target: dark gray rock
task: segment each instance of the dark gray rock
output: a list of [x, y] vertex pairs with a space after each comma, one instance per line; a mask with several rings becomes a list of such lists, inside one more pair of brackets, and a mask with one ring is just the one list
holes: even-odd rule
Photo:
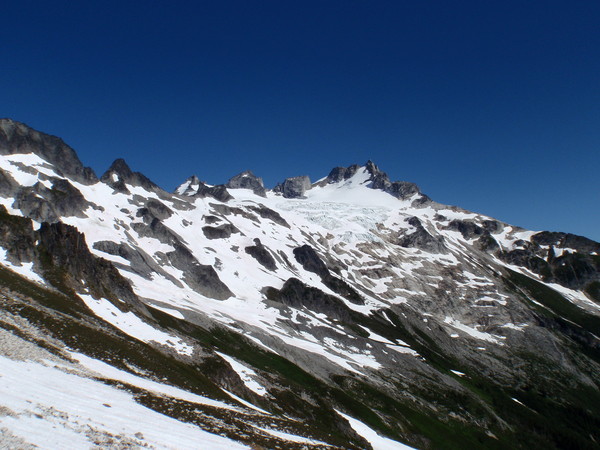
[[224, 185], [208, 186], [203, 183], [201, 183], [195, 195], [196, 196], [202, 198], [210, 197], [222, 202], [226, 202], [233, 199], [233, 198]]
[[496, 234], [501, 232], [504, 228], [504, 226], [501, 222], [494, 220], [485, 220], [483, 221], [482, 222], [482, 227], [487, 231], [492, 234]]
[[258, 223], [260, 222], [258, 218], [254, 215], [241, 208], [237, 207], [231, 207], [225, 204], [221, 204], [209, 203], [213, 213], [219, 214], [225, 216], [234, 215], [239, 215], [255, 222]]
[[144, 208], [137, 211], [137, 216], [147, 218], [147, 217], [156, 218], [160, 220], [165, 220], [169, 218], [173, 215], [173, 211], [163, 203], [158, 200], [154, 199], [149, 199], [146, 203]]
[[255, 245], [251, 246], [245, 247], [245, 252], [250, 255], [254, 258], [262, 265], [266, 268], [271, 271], [275, 271], [277, 269], [276, 262], [274, 258], [266, 247], [261, 243], [260, 239], [256, 238], [254, 241]]
[[207, 239], [224, 239], [230, 237], [234, 233], [241, 233], [236, 227], [229, 223], [225, 223], [216, 227], [208, 226], [203, 226], [202, 230], [204, 234]]
[[0, 205], [0, 247], [6, 250], [6, 256], [8, 260], [14, 264], [19, 264], [22, 262], [32, 262], [35, 257], [35, 247], [36, 233], [34, 232], [31, 219], [12, 215], [8, 213], [4, 205]]
[[308, 245], [304, 245], [293, 250], [295, 259], [300, 263], [304, 270], [314, 273], [320, 276], [321, 278], [326, 277], [330, 274], [325, 264], [320, 258], [312, 247]]
[[468, 240], [479, 237], [485, 233], [485, 230], [474, 222], [467, 220], [461, 220], [455, 219], [450, 222], [445, 228], [451, 230], [460, 232], [463, 237]]
[[175, 193], [180, 195], [191, 196], [195, 195], [197, 191], [197, 187], [202, 183], [196, 175], [192, 175], [181, 185], [176, 189]]
[[164, 225], [160, 220], [154, 218], [148, 223], [142, 223], [136, 222], [131, 224], [131, 227], [137, 232], [139, 236], [152, 238], [157, 240], [164, 244], [173, 245], [182, 241], [181, 237], [176, 234], [169, 228]]
[[347, 168], [345, 167], [336, 167], [330, 171], [326, 179], [326, 184], [330, 184], [340, 182], [348, 179], [355, 175], [359, 168], [359, 166], [355, 164]]
[[45, 278], [59, 289], [71, 288], [79, 292], [86, 290], [96, 298], [106, 298], [122, 310], [127, 310], [132, 307], [140, 311], [145, 311], [146, 309], [134, 293], [130, 284], [109, 261], [97, 257], [90, 253], [83, 234], [73, 227], [59, 222], [51, 224], [42, 223], [38, 233], [39, 243], [37, 248]]
[[364, 304], [364, 300], [356, 290], [343, 280], [332, 275], [328, 268], [318, 255], [313, 248], [308, 245], [304, 245], [293, 250], [294, 257], [303, 268], [308, 271], [319, 275], [323, 283], [333, 291], [355, 304]]
[[277, 192], [280, 192], [284, 198], [304, 198], [304, 193], [311, 188], [311, 184], [309, 176], [296, 176], [298, 177], [286, 178], [282, 184], [278, 185], [278, 189], [274, 190]]
[[475, 245], [481, 250], [488, 253], [494, 253], [500, 250], [500, 247], [498, 243], [487, 230], [477, 239]]
[[406, 221], [417, 229], [414, 232], [399, 239], [398, 244], [403, 247], [417, 248], [432, 253], [447, 253], [447, 249], [445, 246], [444, 241], [442, 236], [432, 236], [423, 226], [417, 217], [411, 217]]
[[15, 200], [12, 206], [13, 208], [21, 210], [24, 216], [28, 217], [38, 222], [46, 222], [51, 223], [59, 221], [59, 216], [48, 200], [39, 195], [36, 191], [47, 190], [43, 185], [36, 183], [37, 184], [31, 187], [26, 187], [19, 190], [15, 196]]
[[189, 286], [197, 292], [208, 297], [219, 300], [224, 300], [234, 295], [225, 284], [220, 279], [216, 271], [212, 266], [200, 264], [188, 249], [182, 245], [176, 243], [175, 250], [166, 254], [169, 262], [176, 268], [183, 271], [183, 281]]
[[83, 166], [74, 150], [66, 144], [60, 138], [39, 132], [22, 123], [7, 119], [0, 119], [0, 155], [34, 153], [49, 162], [60, 174], [83, 184], [92, 184], [98, 181], [96, 176], [91, 168]]
[[146, 279], [151, 280], [153, 275], [157, 273], [169, 280], [179, 287], [183, 287], [182, 283], [166, 272], [157, 264], [153, 258], [140, 248], [135, 248], [130, 245], [123, 243], [118, 244], [111, 241], [98, 241], [93, 244], [93, 248], [108, 254], [121, 257], [128, 261], [130, 265], [123, 265], [113, 262], [113, 264], [119, 268], [135, 273]]
[[[597, 256], [600, 252], [600, 244], [587, 238], [566, 233], [550, 232], [541, 232], [532, 236], [531, 242], [515, 242], [520, 248], [511, 251], [498, 253], [499, 257], [505, 262], [526, 268], [539, 275], [546, 282], [557, 283], [568, 288], [576, 290], [588, 289], [600, 280], [600, 260]], [[575, 254], [569, 251], [555, 257], [555, 252], [563, 248], [575, 250]], [[548, 250], [539, 247], [548, 246]]]
[[8, 172], [6, 172], [2, 169], [0, 169], [0, 195], [5, 197], [14, 196], [20, 187], [20, 186]]
[[252, 205], [247, 208], [256, 213], [262, 218], [270, 220], [274, 222], [279, 225], [283, 226], [287, 228], [291, 228], [287, 221], [277, 212], [263, 205]]
[[266, 198], [266, 191], [264, 187], [263, 181], [261, 178], [257, 177], [250, 171], [245, 171], [233, 177], [227, 182], [226, 187], [234, 189], [239, 189], [239, 188], [252, 190], [255, 194]]
[[221, 222], [223, 219], [220, 218], [220, 217], [212, 215], [207, 215], [209, 216], [203, 216], [203, 219], [205, 223], [209, 225]]
[[276, 301], [297, 309], [304, 307], [316, 313], [321, 313], [326, 315], [331, 318], [346, 322], [351, 321], [351, 314], [349, 308], [345, 305], [343, 301], [316, 288], [308, 286], [296, 278], [290, 278], [284, 284], [280, 291], [273, 288], [267, 290], [266, 295], [269, 300]]
[[162, 192], [162, 189], [150, 180], [144, 175], [138, 172], [133, 172], [124, 160], [119, 158], [120, 159], [115, 160], [106, 172], [102, 176], [100, 180], [113, 188], [116, 192], [128, 193], [129, 191], [126, 186], [128, 184], [132, 186], [141, 187], [148, 191], [155, 192]]
[[86, 217], [84, 211], [90, 206], [94, 206], [84, 198], [80, 191], [76, 188], [66, 179], [54, 179], [51, 189], [46, 188], [42, 183], [38, 182], [34, 186], [21, 188], [16, 194], [13, 207], [21, 210], [24, 215], [33, 219], [39, 222], [56, 222], [62, 217]]
[[209, 186], [200, 180], [197, 176], [193, 175], [186, 180], [177, 190], [176, 193], [184, 196], [204, 198], [210, 197], [222, 202], [226, 202], [234, 198], [229, 193], [224, 185]]
[[558, 248], [570, 248], [582, 253], [595, 253], [600, 254], [600, 243], [594, 241], [585, 237], [567, 233], [543, 231], [535, 234], [531, 237], [531, 241], [539, 245], [553, 245]]
[[421, 201], [430, 200], [421, 193], [417, 185], [413, 183], [401, 181], [391, 182], [387, 174], [379, 170], [379, 169], [372, 161], [368, 161], [365, 166], [367, 171], [371, 174], [371, 182], [369, 187], [387, 192], [397, 198], [402, 200], [410, 198], [416, 194], [420, 194], [426, 199]]
[[[401, 200], [409, 199], [418, 194], [414, 201], [414, 206], [418, 206], [430, 201], [429, 197], [421, 193], [417, 185], [413, 183], [401, 181], [391, 182], [387, 174], [379, 169], [371, 160], [365, 164], [365, 168], [370, 175], [368, 187], [386, 192]], [[328, 184], [342, 182], [354, 176], [361, 167], [357, 165], [353, 165], [347, 168], [341, 167], [337, 167], [332, 170], [324, 181], [319, 184], [321, 186]]]

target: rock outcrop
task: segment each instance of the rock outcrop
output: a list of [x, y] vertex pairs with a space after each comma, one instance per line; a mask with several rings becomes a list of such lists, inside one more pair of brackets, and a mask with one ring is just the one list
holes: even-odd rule
[[231, 178], [226, 184], [226, 188], [237, 189], [248, 189], [252, 190], [255, 194], [262, 197], [266, 197], [266, 190], [262, 179], [256, 176], [250, 171], [245, 171]]

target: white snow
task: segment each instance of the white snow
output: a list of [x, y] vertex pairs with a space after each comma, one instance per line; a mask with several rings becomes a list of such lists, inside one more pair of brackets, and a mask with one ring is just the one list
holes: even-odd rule
[[356, 419], [337, 410], [334, 411], [348, 421], [355, 432], [364, 438], [370, 443], [374, 450], [409, 450], [414, 448], [391, 439], [381, 436], [374, 430], [367, 425], [357, 419]]
[[38, 283], [45, 284], [45, 282], [33, 269], [33, 263], [31, 262], [28, 263], [24, 262], [19, 266], [12, 263], [6, 259], [6, 250], [0, 246], [0, 264], [6, 267], [24, 277], [30, 280]]
[[95, 380], [78, 375], [71, 369], [54, 365], [49, 362], [19, 361], [0, 356], [0, 404], [4, 409], [4, 414], [0, 415], [0, 431], [21, 438], [23, 442], [43, 448], [91, 448], [98, 442], [121, 442], [136, 447], [148, 446], [159, 449], [197, 449], [199, 441], [208, 448], [221, 449], [248, 448], [234, 441], [202, 430], [194, 425], [183, 423], [142, 406], [136, 402], [132, 394]]
[[179, 353], [185, 355], [193, 355], [193, 346], [187, 344], [177, 337], [157, 329], [140, 319], [135, 313], [131, 312], [124, 313], [106, 299], [94, 299], [91, 295], [81, 294], [79, 296], [84, 302], [96, 315], [114, 326], [130, 336], [145, 342], [154, 342], [171, 347]]
[[[468, 326], [451, 317], [447, 316], [443, 322], [477, 339], [483, 340], [501, 345], [503, 345], [503, 343], [499, 341], [499, 337], [480, 331], [475, 328]], [[458, 337], [458, 335], [451, 335], [451, 337]]]
[[233, 358], [229, 356], [219, 352], [215, 352], [222, 358], [229, 363], [232, 368], [239, 376], [242, 380], [246, 387], [260, 396], [264, 396], [267, 392], [265, 388], [255, 380], [258, 376], [256, 372], [249, 367], [239, 362]]
[[234, 394], [224, 389], [221, 389], [226, 393], [230, 396], [230, 397], [247, 407], [254, 410], [259, 412], [265, 415], [272, 415], [269, 412], [264, 410]]
[[262, 427], [255, 426], [254, 428], [258, 429], [265, 433], [279, 438], [288, 441], [296, 443], [314, 445], [321, 445], [329, 447], [331, 446], [325, 442], [296, 435], [276, 430]]
[[106, 363], [89, 357], [83, 354], [74, 352], [70, 352], [71, 357], [85, 367], [95, 372], [108, 379], [119, 381], [150, 391], [169, 396], [170, 397], [204, 405], [234, 411], [240, 411], [240, 409], [226, 403], [188, 392], [182, 389], [153, 381], [130, 373], [116, 368]]

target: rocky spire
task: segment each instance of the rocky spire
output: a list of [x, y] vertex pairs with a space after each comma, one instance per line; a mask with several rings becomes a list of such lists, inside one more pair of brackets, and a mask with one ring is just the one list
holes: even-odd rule
[[227, 182], [226, 186], [227, 188], [236, 189], [240, 188], [245, 189], [250, 189], [257, 195], [264, 197], [266, 197], [266, 192], [262, 178], [256, 176], [250, 171], [245, 171], [233, 177]]
[[119, 158], [113, 162], [107, 171], [101, 176], [101, 181], [109, 185], [119, 192], [129, 192], [126, 185], [139, 186], [149, 191], [159, 191], [163, 190], [144, 175], [138, 172], [133, 172], [127, 164], [124, 159]]

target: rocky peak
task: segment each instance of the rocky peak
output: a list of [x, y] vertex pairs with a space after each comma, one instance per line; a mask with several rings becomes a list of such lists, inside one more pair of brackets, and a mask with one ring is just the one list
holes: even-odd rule
[[256, 176], [250, 171], [245, 171], [233, 177], [227, 182], [226, 187], [233, 189], [239, 189], [239, 188], [252, 190], [255, 194], [266, 198], [266, 192], [262, 178]]
[[36, 131], [25, 124], [6, 118], [0, 120], [0, 154], [4, 155], [13, 154], [25, 154], [32, 153], [39, 156], [54, 166], [56, 170], [75, 181], [85, 184], [92, 184], [98, 181], [94, 172], [91, 168], [83, 166], [75, 151], [60, 138]]
[[279, 183], [273, 190], [274, 192], [282, 194], [284, 198], [304, 198], [304, 193], [312, 187], [309, 176], [298, 176], [285, 179], [283, 183]]
[[206, 184], [196, 176], [192, 175], [174, 191], [178, 194], [189, 197], [198, 197], [203, 198], [210, 197], [223, 202], [227, 202], [233, 198], [229, 193], [224, 185], [211, 186]]
[[143, 187], [145, 189], [151, 191], [161, 191], [161, 188], [159, 187], [144, 175], [138, 172], [133, 172], [127, 164], [124, 159], [119, 158], [114, 161], [106, 172], [101, 176], [101, 181], [107, 184], [117, 191], [122, 192], [129, 192], [126, 186], [126, 184]]
[[[416, 194], [420, 195], [415, 201], [423, 203], [430, 199], [421, 192], [417, 185], [409, 182], [399, 181], [392, 182], [386, 173], [380, 170], [373, 161], [368, 160], [363, 167], [370, 174], [368, 187], [386, 192], [401, 200], [409, 199]], [[356, 164], [348, 167], [335, 167], [323, 181], [318, 184], [322, 186], [328, 184], [343, 182], [351, 178], [362, 168]]]
[[355, 175], [359, 168], [356, 164], [349, 167], [336, 167], [332, 169], [326, 179], [326, 184], [330, 184], [340, 182], [348, 179]]
[[180, 185], [175, 191], [176, 194], [190, 196], [195, 194], [200, 184], [202, 183], [196, 175], [191, 175], [193, 176], [188, 177], [185, 182]]

